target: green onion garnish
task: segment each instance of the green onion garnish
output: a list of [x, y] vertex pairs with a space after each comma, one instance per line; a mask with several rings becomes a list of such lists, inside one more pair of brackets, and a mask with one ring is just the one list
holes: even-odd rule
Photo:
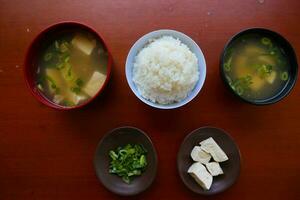
[[261, 40], [261, 43], [264, 45], [268, 46], [272, 46], [272, 43], [270, 39], [265, 37], [264, 36]]
[[282, 72], [280, 76], [281, 80], [285, 81], [288, 80], [289, 77], [288, 72], [284, 71], [286, 72]]
[[109, 173], [115, 174], [121, 177], [123, 181], [129, 184], [134, 176], [137, 176], [142, 174], [146, 169], [147, 163], [146, 154], [147, 152], [142, 145], [134, 144], [136, 145], [128, 144], [127, 145], [123, 147], [118, 147], [117, 149], [109, 151], [109, 156], [111, 160], [110, 163], [109, 169]]

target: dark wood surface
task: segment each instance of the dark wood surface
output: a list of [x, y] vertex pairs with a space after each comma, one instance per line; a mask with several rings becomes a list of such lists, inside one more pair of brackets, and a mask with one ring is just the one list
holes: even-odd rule
[[[118, 199], [119, 197], [106, 190], [97, 179], [93, 168], [92, 161], [97, 143], [106, 132], [116, 127], [126, 125], [135, 126], [147, 132], [157, 149], [159, 162], [157, 178], [151, 188], [135, 199], [206, 199], [189, 191], [183, 184], [178, 175], [176, 165], [176, 157], [179, 146], [185, 136], [194, 129], [208, 125], [219, 127], [230, 133], [239, 146], [242, 156], [242, 167], [240, 177], [235, 185], [227, 191], [209, 199], [299, 199], [300, 195], [299, 185], [300, 173], [299, 151], [300, 145], [300, 96], [298, 83], [290, 95], [282, 101], [274, 105], [261, 107], [252, 106], [241, 102], [227, 91], [220, 79], [218, 66], [220, 54], [225, 43], [231, 36], [242, 29], [259, 26], [269, 28], [280, 33], [290, 41], [298, 54], [300, 53], [300, 2], [296, 0], [265, 0], [262, 4], [255, 0], [199, 0], [189, 1], [135, 0], [45, 1], [40, 0], [22, 1], [0, 0], [0, 7], [0, 195], [0, 200], [23, 199]], [[25, 86], [22, 72], [24, 55], [29, 44], [38, 33], [46, 27], [64, 20], [72, 20], [85, 23], [96, 29], [106, 40], [111, 49], [114, 58], [113, 75], [107, 88], [99, 98], [84, 109], [68, 112], [60, 112], [41, 105], [33, 98]], [[130, 47], [142, 35], [160, 28], [168, 28], [181, 31], [192, 37], [201, 46], [207, 61], [207, 77], [201, 93], [189, 104], [179, 109], [167, 111], [150, 108], [139, 101], [128, 87], [124, 72], [125, 60]]]

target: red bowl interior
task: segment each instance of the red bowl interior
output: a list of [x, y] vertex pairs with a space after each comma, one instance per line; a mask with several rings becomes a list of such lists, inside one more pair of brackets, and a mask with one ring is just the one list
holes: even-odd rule
[[[37, 36], [32, 42], [27, 51], [24, 64], [24, 74], [27, 85], [34, 97], [43, 104], [55, 109], [62, 110], [69, 110], [83, 107], [89, 103], [93, 100], [102, 92], [104, 88], [107, 84], [110, 77], [112, 64], [112, 57], [110, 52], [102, 37], [93, 29], [83, 24], [75, 22], [63, 22], [51, 26], [47, 28], [37, 35]], [[84, 30], [89, 32], [92, 34], [101, 42], [108, 53], [108, 59], [106, 80], [95, 96], [89, 99], [83, 103], [79, 105], [71, 107], [66, 107], [55, 103], [51, 101], [46, 97], [37, 89], [36, 84], [36, 75], [37, 75], [36, 71], [38, 66], [37, 63], [40, 52], [49, 45], [53, 38], [62, 32], [67, 31], [71, 31], [73, 30]]]

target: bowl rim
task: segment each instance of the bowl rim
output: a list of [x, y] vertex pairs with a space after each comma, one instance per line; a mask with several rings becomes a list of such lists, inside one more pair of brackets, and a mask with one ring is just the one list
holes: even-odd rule
[[[97, 31], [91, 26], [86, 24], [86, 23], [75, 21], [61, 21], [59, 22], [50, 24], [37, 33], [33, 38], [30, 43], [26, 50], [26, 52], [23, 63], [23, 76], [25, 80], [26, 86], [29, 90], [32, 96], [34, 96], [36, 100], [43, 104], [44, 105], [53, 109], [62, 111], [73, 110], [81, 108], [87, 105], [99, 96], [99, 94], [103, 92], [104, 89], [108, 83], [111, 76], [112, 70], [113, 60], [110, 48], [107, 44], [106, 41], [101, 34]], [[60, 26], [64, 26], [65, 25], [72, 25], [80, 27], [86, 29], [86, 30], [91, 32], [97, 36], [106, 49], [108, 54], [107, 72], [105, 81], [104, 82], [95, 95], [86, 101], [81, 104], [74, 106], [69, 107], [65, 106], [62, 106], [53, 102], [42, 95], [38, 95], [34, 92], [34, 88], [31, 87], [30, 82], [27, 75], [27, 71], [30, 66], [27, 65], [30, 59], [30, 53], [32, 53], [32, 49], [33, 47], [39, 40], [42, 36], [52, 29]]]
[[[225, 45], [222, 50], [219, 62], [219, 70], [221, 78], [225, 84], [228, 89], [230, 90], [233, 95], [237, 97], [244, 102], [254, 105], [258, 106], [271, 105], [276, 103], [282, 100], [290, 94], [296, 83], [298, 78], [298, 66], [297, 57], [295, 51], [295, 50], [291, 44], [287, 39], [277, 32], [273, 31], [273, 30], [262, 27], [249, 27], [251, 28], [246, 28], [241, 30], [234, 34], [229, 38], [225, 44]], [[295, 60], [296, 65], [294, 66], [295, 68], [295, 72], [293, 76], [293, 79], [290, 86], [282, 90], [276, 95], [270, 99], [265, 101], [264, 100], [256, 102], [254, 101], [249, 100], [238, 95], [230, 86], [228, 82], [225, 77], [225, 73], [223, 69], [224, 58], [228, 47], [235, 39], [239, 37], [243, 34], [249, 31], [262, 31], [267, 32], [278, 37], [291, 49], [292, 55], [291, 55]], [[279, 97], [278, 94], [283, 94], [283, 95]]]
[[[132, 196], [137, 195], [147, 190], [153, 183], [157, 175], [158, 162], [158, 158], [156, 149], [151, 139], [147, 134], [147, 133], [140, 129], [136, 127], [132, 126], [119, 126], [121, 127], [117, 127], [109, 131], [101, 138], [96, 147], [96, 149], [94, 153], [93, 161], [93, 165], [95, 173], [97, 178], [106, 189], [115, 194], [122, 196]], [[113, 190], [110, 188], [106, 186], [106, 185], [97, 173], [96, 161], [98, 156], [97, 151], [104, 142], [106, 138], [110, 136], [113, 133], [119, 130], [123, 130], [121, 129], [133, 129], [137, 131], [145, 137], [150, 144], [153, 152], [154, 162], [154, 166], [155, 166], [153, 175], [151, 177], [147, 183], [145, 187], [140, 190], [133, 193], [124, 193], [117, 191]]]
[[[178, 173], [183, 184], [191, 191], [197, 194], [205, 196], [210, 196], [214, 195], [219, 194], [225, 191], [234, 185], [238, 180], [240, 176], [242, 165], [242, 156], [239, 147], [231, 135], [223, 129], [212, 126], [204, 126], [195, 129], [192, 131], [187, 135], [184, 138], [180, 145], [179, 150], [178, 150], [176, 159], [177, 169]], [[229, 187], [224, 188], [219, 191], [210, 193], [200, 193], [196, 191], [191, 189], [186, 183], [184, 180], [182, 173], [180, 173], [179, 160], [180, 155], [179, 155], [183, 144], [185, 143], [190, 136], [194, 134], [198, 131], [200, 130], [204, 130], [207, 129], [214, 129], [219, 131], [228, 136], [233, 142], [237, 150], [239, 158], [239, 165], [237, 175], [235, 179], [232, 183], [227, 186]]]
[[[125, 66], [125, 73], [127, 82], [131, 90], [137, 98], [147, 105], [154, 108], [165, 110], [169, 110], [179, 108], [184, 106], [195, 99], [202, 89], [205, 83], [207, 71], [207, 66], [205, 57], [203, 52], [199, 45], [189, 36], [182, 32], [176, 30], [170, 29], [157, 29], [159, 30], [154, 30], [147, 33], [143, 35], [137, 40], [134, 43], [131, 47], [127, 55]], [[145, 37], [147, 37], [153, 34], [159, 33], [163, 32], [168, 32], [160, 35], [160, 36], [167, 35], [174, 37], [172, 34], [173, 33], [180, 35], [184, 38], [185, 38], [193, 44], [197, 50], [199, 54], [203, 57], [203, 61], [204, 65], [202, 66], [203, 70], [202, 74], [204, 74], [203, 76], [203, 80], [201, 80], [200, 81], [201, 75], [199, 72], [199, 78], [194, 87], [190, 92], [194, 90], [199, 82], [201, 81], [202, 83], [199, 87], [193, 94], [193, 95], [189, 94], [186, 98], [180, 101], [173, 104], [165, 104], [167, 105], [150, 102], [152, 101], [146, 99], [139, 94], [137, 90], [135, 91], [133, 87], [134, 83], [129, 80], [129, 76], [128, 71], [131, 67], [132, 68], [130, 63], [129, 62], [129, 58], [133, 53], [133, 51], [136, 47], [138, 45], [143, 41]], [[158, 38], [154, 36], [153, 36], [149, 39]], [[192, 97], [186, 101], [189, 95]], [[201, 66], [197, 65], [199, 70]], [[188, 49], [194, 53], [190, 48]], [[181, 42], [186, 45], [182, 40]], [[142, 47], [143, 48], [147, 43]], [[198, 58], [198, 62], [199, 62], [199, 58], [197, 57]]]

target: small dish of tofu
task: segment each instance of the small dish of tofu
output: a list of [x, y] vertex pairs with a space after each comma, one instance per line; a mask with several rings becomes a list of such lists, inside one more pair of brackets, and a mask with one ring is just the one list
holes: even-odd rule
[[210, 195], [219, 193], [227, 189], [234, 184], [238, 177], [240, 172], [240, 152], [234, 140], [224, 131], [220, 129], [212, 127], [203, 127], [196, 130], [186, 136], [180, 147], [177, 159], [177, 165], [180, 177], [185, 185], [194, 192], [205, 195]]
[[[213, 180], [213, 176], [216, 176], [224, 174], [224, 173], [219, 163], [220, 162], [224, 162], [228, 160], [228, 158], [226, 154], [215, 141], [212, 137], [209, 137], [209, 138], [200, 142], [200, 146], [195, 146], [191, 152], [191, 157], [194, 162], [189, 168], [187, 172], [188, 173], [189, 173], [202, 188], [206, 190], [209, 190], [212, 184]], [[211, 162], [211, 157], [214, 161]]]

